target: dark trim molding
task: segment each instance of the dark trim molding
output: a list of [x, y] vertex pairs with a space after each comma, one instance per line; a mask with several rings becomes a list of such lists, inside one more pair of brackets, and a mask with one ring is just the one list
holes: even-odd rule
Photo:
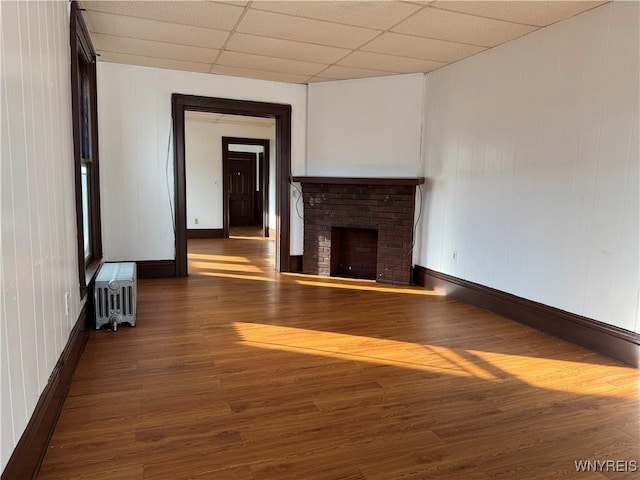
[[640, 364], [640, 335], [629, 331], [520, 297], [416, 265], [414, 269], [414, 284], [429, 288], [440, 288], [445, 290], [447, 295], [457, 300], [474, 305], [536, 329], [571, 342], [638, 368]]
[[276, 264], [279, 271], [286, 272], [290, 271], [290, 196], [289, 181], [291, 174], [291, 111], [291, 105], [179, 94], [174, 93], [172, 97], [172, 108], [174, 147], [174, 182], [176, 209], [175, 215], [176, 267], [175, 275], [181, 277], [188, 276], [187, 259], [186, 204], [185, 136], [184, 111], [197, 111], [272, 118], [276, 120], [276, 203], [275, 207], [276, 223]]
[[[77, 231], [76, 236], [80, 297], [84, 299], [89, 289], [89, 283], [102, 262], [103, 251], [102, 246], [101, 226], [98, 133], [96, 53], [91, 41], [91, 37], [82, 16], [82, 10], [76, 1], [72, 1], [70, 17], [70, 71], [74, 168], [76, 220]], [[85, 164], [89, 170], [89, 231], [91, 251], [89, 257], [85, 259], [84, 248], [81, 167]], [[82, 94], [81, 87], [84, 68], [89, 84], [89, 106], [87, 114], [89, 118], [89, 158], [83, 159], [81, 151], [82, 138]]]
[[176, 264], [175, 260], [153, 260], [149, 261], [136, 261], [137, 269], [137, 277], [142, 279], [159, 278], [167, 278], [176, 276]]
[[424, 177], [408, 178], [382, 177], [326, 177], [304, 176], [295, 176], [291, 178], [293, 182], [312, 184], [328, 184], [351, 185], [376, 185], [399, 186], [413, 186], [422, 184], [426, 181]]
[[290, 260], [290, 271], [294, 273], [302, 273], [303, 271], [303, 255], [291, 255]]
[[187, 229], [187, 239], [196, 239], [219, 238], [224, 238], [224, 230], [219, 228], [220, 229]]
[[88, 303], [85, 303], [82, 309], [74, 327], [70, 333], [67, 343], [39, 399], [31, 418], [1, 476], [1, 480], [26, 479], [35, 478], [45, 454], [71, 383], [72, 377], [88, 339], [89, 331], [87, 325]]

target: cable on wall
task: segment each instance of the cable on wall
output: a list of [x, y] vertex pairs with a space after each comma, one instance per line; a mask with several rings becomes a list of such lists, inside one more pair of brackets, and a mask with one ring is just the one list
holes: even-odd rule
[[292, 182], [290, 180], [290, 185], [294, 187], [298, 192], [298, 196], [296, 200], [295, 206], [298, 217], [302, 220], [304, 220], [304, 216], [300, 213], [299, 206], [300, 201], [302, 197], [302, 192], [300, 188]]
[[172, 220], [172, 227], [175, 236], [176, 232], [175, 216], [174, 207], [171, 196], [171, 188], [169, 180], [169, 172], [170, 150], [172, 138], [172, 131], [173, 119], [171, 116], [170, 121], [168, 137], [166, 158], [165, 169], [166, 182], [167, 190], [168, 201]]

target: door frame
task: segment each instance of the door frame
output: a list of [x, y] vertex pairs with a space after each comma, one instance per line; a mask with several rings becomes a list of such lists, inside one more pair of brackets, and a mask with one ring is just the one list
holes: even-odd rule
[[238, 137], [228, 137], [222, 136], [222, 143], [223, 173], [223, 235], [226, 239], [229, 235], [229, 213], [228, 190], [229, 188], [227, 179], [228, 171], [228, 157], [229, 151], [228, 146], [231, 144], [254, 145], [262, 146], [264, 151], [263, 161], [260, 165], [261, 190], [262, 196], [263, 224], [263, 235], [265, 238], [269, 237], [268, 213], [269, 205], [269, 177], [270, 159], [269, 155], [270, 144], [270, 140], [266, 139], [262, 139]]
[[276, 219], [276, 269], [281, 272], [290, 272], [290, 192], [289, 185], [291, 174], [291, 105], [172, 93], [172, 115], [174, 142], [174, 176], [176, 277], [188, 277], [187, 252], [186, 178], [185, 147], [185, 111], [194, 111], [241, 115], [275, 119], [276, 127], [275, 137], [276, 157], [275, 187], [276, 191], [275, 213]]
[[231, 167], [231, 161], [236, 160], [249, 163], [252, 171], [251, 208], [251, 217], [250, 224], [255, 221], [255, 199], [256, 201], [255, 191], [256, 179], [258, 170], [256, 166], [258, 158], [256, 153], [250, 152], [231, 152], [227, 151], [228, 157], [223, 156], [223, 237], [229, 239], [231, 223], [231, 210], [230, 193], [231, 187], [228, 180]]

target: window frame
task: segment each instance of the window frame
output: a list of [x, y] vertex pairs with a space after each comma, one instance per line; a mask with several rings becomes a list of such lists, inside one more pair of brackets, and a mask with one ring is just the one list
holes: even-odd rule
[[[96, 61], [97, 56], [81, 13], [82, 10], [74, 0], [71, 4], [70, 25], [71, 68], [71, 99], [73, 131], [75, 193], [77, 234], [78, 264], [80, 295], [83, 299], [102, 262], [103, 253], [102, 249], [100, 203], [97, 100]], [[89, 236], [90, 252], [85, 256], [82, 181], [82, 169], [84, 165], [87, 169]], [[83, 81], [87, 81], [88, 89], [88, 155], [83, 155]]]

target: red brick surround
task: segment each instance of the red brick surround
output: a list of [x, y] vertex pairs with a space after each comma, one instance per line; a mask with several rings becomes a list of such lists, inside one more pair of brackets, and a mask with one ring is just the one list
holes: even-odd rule
[[[333, 183], [328, 179], [326, 184], [316, 181], [305, 183], [305, 176], [293, 179], [302, 182], [304, 206], [304, 241], [303, 272], [311, 274], [332, 275], [332, 228], [336, 228], [377, 230], [377, 256], [375, 270], [375, 277], [378, 282], [409, 285], [411, 281], [413, 231], [415, 203], [415, 185], [422, 182], [416, 179], [409, 179], [414, 184], [380, 184], [382, 179], [374, 179], [375, 184], [366, 184], [360, 179], [355, 183]], [[334, 270], [337, 262], [334, 258]]]

